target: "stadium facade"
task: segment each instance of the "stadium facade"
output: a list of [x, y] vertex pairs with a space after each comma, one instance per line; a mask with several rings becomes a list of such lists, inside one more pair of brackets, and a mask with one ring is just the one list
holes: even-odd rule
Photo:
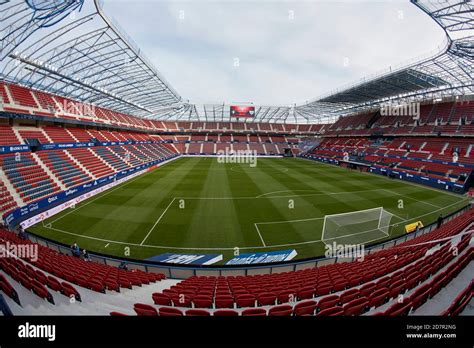
[[[462, 300], [430, 306], [425, 303], [449, 284], [456, 284], [456, 294], [472, 293], [472, 284], [461, 289], [466, 272], [471, 272], [473, 211], [469, 203], [474, 167], [474, 6], [471, 1], [411, 1], [447, 33], [440, 49], [427, 58], [371, 76], [302, 105], [267, 105], [193, 104], [178, 93], [125, 32], [103, 12], [102, 1], [0, 0], [1, 32], [0, 74], [0, 208], [4, 226], [0, 230], [0, 240], [13, 246], [32, 245], [34, 256], [0, 258], [0, 286], [15, 314], [74, 314], [66, 304], [71, 298], [83, 303], [82, 314], [195, 315], [337, 315], [457, 314], [466, 307]], [[358, 225], [372, 225], [386, 237], [383, 244], [364, 243], [371, 248], [361, 257], [332, 257], [291, 262], [296, 254], [295, 249], [233, 255], [229, 261], [235, 267], [205, 267], [222, 260], [222, 254], [188, 255], [166, 253], [148, 263], [125, 258], [107, 257], [105, 247], [91, 256], [93, 262], [69, 246], [36, 234], [12, 233], [38, 224], [49, 230], [52, 217], [110, 189], [182, 157], [216, 156], [223, 152], [250, 151], [260, 157], [297, 157], [329, 164], [429, 187], [424, 193], [457, 199], [436, 226], [434, 218], [424, 227], [415, 220], [407, 232], [392, 238], [382, 220], [394, 215], [377, 206], [363, 211], [377, 212], [376, 218], [359, 216]], [[330, 240], [354, 235], [351, 229], [340, 237], [340, 215], [331, 220]], [[141, 248], [157, 224], [176, 200], [174, 196], [145, 238], [134, 245]], [[22, 299], [35, 296], [44, 301], [33, 308], [21, 307]], [[143, 289], [144, 303], [134, 303], [128, 292], [139, 288]], [[398, 295], [405, 294], [407, 301], [397, 302]], [[169, 265], [169, 260], [192, 267]], [[266, 248], [257, 223], [256, 230]], [[105, 243], [106, 238], [90, 237]], [[247, 267], [257, 259], [257, 267]], [[407, 193], [406, 200], [417, 200]], [[460, 252], [452, 254], [452, 245]]]

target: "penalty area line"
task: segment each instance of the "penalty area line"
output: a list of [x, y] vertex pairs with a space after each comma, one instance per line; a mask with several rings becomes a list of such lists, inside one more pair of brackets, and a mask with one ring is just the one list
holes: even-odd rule
[[254, 225], [259, 236], [264, 247], [266, 247], [266, 245], [264, 240], [259, 230], [257, 223], [254, 224]]
[[155, 223], [149, 231], [148, 233], [140, 244], [140, 246], [144, 246], [143, 245], [150, 235], [155, 228], [166, 213], [171, 206], [175, 200], [177, 198], [173, 198], [172, 200], [160, 216], [156, 221]]

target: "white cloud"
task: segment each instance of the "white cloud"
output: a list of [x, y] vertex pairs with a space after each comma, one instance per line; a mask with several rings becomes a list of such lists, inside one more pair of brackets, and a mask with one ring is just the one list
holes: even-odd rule
[[[185, 1], [122, 0], [106, 2], [106, 12], [115, 18], [146, 54], [162, 74], [183, 97], [197, 103], [232, 101], [253, 101], [258, 104], [275, 104], [302, 103], [351, 82], [355, 82], [363, 77], [433, 50], [443, 39], [443, 33], [430, 18], [408, 2], [386, 1]], [[233, 67], [234, 57], [239, 59], [240, 67]]]

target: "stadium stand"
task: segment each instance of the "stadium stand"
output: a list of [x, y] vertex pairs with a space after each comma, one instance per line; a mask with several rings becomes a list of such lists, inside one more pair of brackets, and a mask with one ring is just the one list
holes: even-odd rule
[[[159, 282], [163, 284], [161, 292], [154, 292], [149, 301], [135, 302], [133, 309], [136, 315], [169, 316], [237, 316], [380, 315], [415, 315], [428, 310], [431, 301], [467, 268], [474, 257], [474, 248], [470, 245], [474, 220], [474, 210], [471, 209], [437, 229], [390, 248], [369, 253], [363, 259], [289, 272], [249, 276], [195, 276], [169, 286], [163, 275], [135, 270], [129, 271], [63, 254], [43, 246], [18, 237], [15, 233], [0, 229], [0, 244], [37, 246], [38, 259], [0, 258], [0, 290], [15, 303], [37, 301], [54, 306], [56, 302], [72, 297], [77, 301], [84, 301], [84, 294], [90, 300], [93, 293], [109, 296], [147, 286], [148, 291], [153, 291]], [[472, 297], [472, 280], [467, 286], [437, 314], [456, 315], [463, 310]], [[117, 307], [117, 302], [111, 298], [116, 310], [110, 312], [111, 315], [127, 315], [132, 314], [125, 301]], [[402, 293], [405, 299], [401, 304], [398, 299]], [[87, 307], [84, 313], [92, 310]]]
[[[159, 293], [153, 293], [152, 300], [156, 306], [163, 307], [194, 308], [209, 312], [218, 309], [229, 309], [243, 315], [263, 314], [268, 309], [267, 315], [349, 315], [374, 314], [384, 307], [384, 315], [393, 315], [414, 313], [427, 301], [438, 293], [442, 286], [446, 286], [474, 258], [474, 249], [470, 244], [472, 230], [467, 229], [474, 224], [474, 210], [471, 209], [459, 217], [443, 225], [437, 229], [391, 248], [368, 254], [363, 260], [339, 263], [292, 272], [250, 276], [222, 276], [218, 277], [197, 276], [191, 277]], [[397, 300], [400, 294], [404, 294], [408, 299], [400, 305]], [[248, 307], [259, 307], [256, 311], [249, 310]], [[451, 238], [460, 235], [457, 239]], [[451, 240], [457, 240], [454, 244]]]
[[[22, 87], [2, 84], [4, 109], [16, 112], [51, 114], [57, 119], [91, 120], [103, 126], [92, 127], [44, 124], [1, 124], [0, 129], [0, 145], [9, 146], [24, 144], [70, 144], [94, 142], [93, 146], [46, 149], [38, 148], [25, 152], [0, 155], [0, 173], [6, 180], [0, 184], [0, 211], [4, 214], [24, 205], [54, 194], [142, 164], [182, 154], [215, 154], [221, 151], [254, 151], [260, 155], [281, 155], [288, 149], [297, 156], [303, 143], [317, 144], [302, 154], [340, 160], [347, 154], [364, 163], [462, 183], [470, 176], [474, 162], [472, 142], [468, 135], [473, 134], [474, 104], [449, 102], [422, 106], [420, 121], [409, 120], [405, 117], [383, 116], [374, 111], [341, 118], [332, 125], [302, 125], [231, 122], [168, 122], [143, 120], [102, 108], [96, 108], [88, 114], [80, 103]], [[469, 245], [470, 235], [462, 236], [455, 246], [461, 251], [458, 257], [451, 256], [449, 244], [437, 240], [457, 235], [473, 223], [473, 212], [469, 212], [437, 230], [395, 247], [366, 255], [364, 261], [341, 263], [293, 272], [257, 276], [215, 277], [196, 276], [161, 288], [133, 307], [133, 313], [140, 315], [181, 316], [199, 316], [380, 315], [415, 314], [426, 310], [425, 304], [455, 278], [472, 261], [473, 249]], [[52, 305], [63, 297], [73, 296], [79, 301], [84, 290], [105, 294], [113, 293], [162, 280], [162, 276], [119, 270], [113, 267], [91, 263], [39, 246], [41, 251], [40, 261], [12, 260], [0, 262], [0, 266], [5, 275], [0, 278], [0, 289], [17, 304], [28, 294]], [[469, 294], [467, 290], [459, 294], [449, 308], [443, 308], [443, 315], [456, 314], [465, 307]], [[0, 238], [15, 243], [29, 243], [6, 231], [1, 231]], [[112, 315], [132, 315], [130, 308], [118, 306]], [[125, 126], [133, 129], [109, 129], [106, 125]], [[402, 293], [408, 300], [400, 304], [395, 299]]]
[[31, 153], [19, 153], [15, 154], [10, 154], [0, 155], [0, 167], [21, 198], [26, 202], [30, 202], [49, 195], [59, 191], [60, 189], [56, 183], [45, 171], [38, 163]]
[[[149, 273], [138, 270], [129, 271], [102, 264], [87, 261], [77, 257], [58, 253], [51, 249], [18, 237], [14, 233], [4, 230], [0, 230], [0, 239], [4, 245], [8, 242], [15, 245], [23, 245], [36, 246], [38, 249], [38, 259], [26, 258], [22, 260], [12, 257], [4, 258], [0, 259], [0, 265], [2, 270], [16, 280], [18, 278], [23, 286], [30, 288], [35, 281], [56, 291], [65, 292], [73, 292], [79, 298], [79, 293], [75, 291], [73, 286], [69, 286], [67, 290], [63, 289], [64, 285], [59, 282], [57, 278], [74, 284], [81, 288], [86, 288], [98, 292], [105, 293], [108, 291], [120, 291], [120, 288], [124, 288], [133, 289], [134, 286], [141, 286], [165, 279], [164, 275], [156, 273]], [[43, 273], [38, 271], [39, 269], [55, 277], [47, 276]]]
[[438, 138], [404, 137], [399, 138], [370, 140], [366, 138], [335, 138], [327, 137], [309, 154], [328, 158], [342, 160], [346, 154], [355, 156], [359, 161], [383, 167], [397, 168], [424, 174], [436, 178], [446, 179], [463, 182], [469, 177], [473, 168], [465, 165], [472, 165], [474, 160], [471, 141], [467, 139]]

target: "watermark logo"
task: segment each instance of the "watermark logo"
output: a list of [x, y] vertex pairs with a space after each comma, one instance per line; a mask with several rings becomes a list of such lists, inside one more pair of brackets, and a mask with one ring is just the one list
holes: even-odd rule
[[0, 245], [0, 258], [7, 258], [12, 257], [22, 259], [27, 259], [33, 261], [31, 262], [36, 262], [38, 259], [38, 244], [13, 244], [8, 241], [5, 243]]
[[325, 244], [325, 258], [353, 258], [359, 261], [363, 261], [365, 254], [365, 249], [363, 244], [339, 244], [334, 241], [332, 244]]
[[415, 120], [418, 120], [420, 117], [420, 103], [411, 102], [407, 103], [391, 103], [387, 103], [381, 104], [380, 109], [380, 114], [383, 116], [406, 116], [411, 117]]
[[27, 323], [18, 327], [18, 338], [46, 338], [49, 342], [55, 341], [56, 335], [56, 329], [55, 325], [38, 325]]
[[78, 114], [82, 114], [82, 115], [94, 117], [96, 115], [95, 112], [95, 106], [91, 104], [79, 103], [75, 103], [71, 101], [64, 99], [60, 104], [60, 109], [56, 104], [56, 112], [61, 112], [61, 108], [64, 113], [77, 115]]
[[257, 151], [253, 150], [243, 150], [231, 151], [227, 146], [224, 150], [219, 150], [217, 153], [217, 161], [222, 164], [225, 163], [248, 164], [253, 168], [257, 166]]

